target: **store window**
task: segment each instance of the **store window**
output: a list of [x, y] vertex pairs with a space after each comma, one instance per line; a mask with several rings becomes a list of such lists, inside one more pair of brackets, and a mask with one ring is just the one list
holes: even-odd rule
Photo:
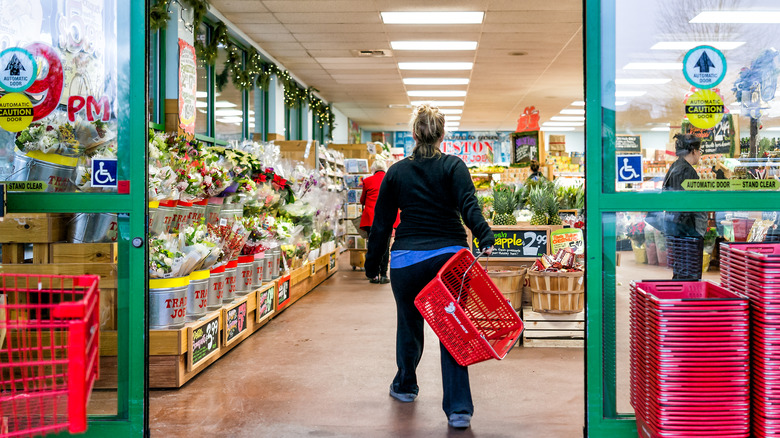
[[264, 122], [266, 115], [265, 105], [266, 97], [265, 91], [256, 87], [252, 87], [248, 94], [248, 101], [249, 105], [248, 116], [248, 130], [250, 139], [265, 139]]
[[[741, 20], [728, 13], [748, 7], [759, 15], [761, 8], [776, 8], [776, 2], [771, 0], [688, 3], [671, 0], [639, 2], [603, 1], [604, 8], [614, 8], [615, 36], [604, 40], [602, 105], [605, 110], [605, 163], [614, 167], [615, 178], [605, 183], [616, 191], [649, 192], [662, 190], [664, 178], [675, 161], [688, 157], [682, 189], [687, 191], [716, 190], [778, 190], [780, 171], [780, 104], [775, 96], [780, 58], [780, 32], [767, 20]], [[691, 134], [701, 141], [696, 150], [677, 147], [676, 134]]]
[[148, 111], [151, 123], [158, 124], [164, 124], [161, 102], [163, 95], [162, 93], [160, 68], [161, 64], [160, 59], [161, 52], [160, 35], [159, 31], [150, 32], [149, 46], [148, 85], [149, 83], [148, 94]]
[[[197, 110], [195, 131], [196, 135], [205, 136], [210, 136], [210, 119], [211, 115], [209, 106], [212, 80], [211, 77], [212, 68], [201, 58], [197, 58], [197, 93], [196, 108]], [[211, 28], [204, 24], [202, 24], [196, 37], [204, 44], [210, 36]]]
[[[242, 140], [244, 136], [244, 93], [234, 85], [230, 78], [221, 90], [217, 90], [214, 106], [215, 127], [214, 138], [223, 141]], [[220, 45], [215, 67], [218, 72], [222, 72], [225, 67], [226, 60], [228, 59], [228, 49]], [[243, 60], [243, 53], [241, 57]]]

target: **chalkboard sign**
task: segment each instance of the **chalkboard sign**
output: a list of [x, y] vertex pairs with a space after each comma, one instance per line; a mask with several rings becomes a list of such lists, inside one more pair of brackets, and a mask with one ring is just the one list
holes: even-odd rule
[[281, 309], [287, 303], [290, 298], [291, 276], [287, 274], [287, 276], [282, 277], [277, 280], [277, 289], [278, 293], [277, 304], [277, 309]]
[[690, 133], [695, 135], [701, 139], [701, 151], [703, 155], [717, 154], [721, 154], [730, 156], [735, 148], [736, 139], [732, 116], [731, 114], [724, 114], [722, 120], [712, 128], [708, 129], [702, 129], [694, 126], [687, 121], [683, 122], [682, 129], [682, 133]]
[[616, 153], [620, 154], [631, 153], [641, 153], [641, 136], [637, 135], [616, 135], [615, 142], [615, 149]]
[[329, 273], [336, 269], [336, 253], [334, 252], [329, 255], [328, 273]]
[[521, 165], [522, 168], [530, 165], [531, 161], [540, 161], [540, 140], [540, 131], [528, 131], [526, 132], [515, 132], [510, 134], [510, 138], [512, 146], [512, 163]]
[[189, 372], [198, 365], [219, 351], [219, 314], [217, 313], [214, 317], [188, 328], [188, 349], [190, 356], [187, 366]]
[[260, 323], [269, 318], [272, 314], [274, 310], [275, 286], [273, 283], [268, 283], [256, 292], [257, 299], [256, 322]]
[[224, 310], [224, 344], [227, 346], [233, 341], [242, 333], [247, 330], [247, 303], [245, 298], [242, 302], [237, 303], [230, 307]]
[[[526, 227], [518, 226], [511, 229], [504, 229], [510, 227], [493, 228], [495, 242], [491, 258], [501, 259], [516, 260], [526, 259], [535, 260], [538, 256], [549, 253], [549, 239], [550, 227]], [[477, 255], [479, 251], [479, 243], [476, 237], [471, 237], [471, 249], [474, 255]]]

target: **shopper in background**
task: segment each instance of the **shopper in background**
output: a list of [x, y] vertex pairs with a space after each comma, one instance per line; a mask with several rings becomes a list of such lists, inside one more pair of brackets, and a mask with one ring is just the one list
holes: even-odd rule
[[[665, 212], [665, 232], [672, 245], [670, 256], [672, 259], [673, 279], [700, 279], [702, 274], [703, 254], [703, 238], [707, 228], [707, 215], [703, 212]], [[664, 179], [663, 190], [676, 191], [683, 190], [682, 181], [700, 179], [694, 167], [702, 157], [701, 146], [701, 139], [692, 134], [675, 134], [675, 147], [678, 158], [670, 167]], [[678, 250], [674, 247], [683, 249]]]
[[[492, 231], [482, 216], [468, 168], [457, 156], [442, 154], [439, 148], [444, 136], [444, 116], [437, 107], [424, 103], [415, 109], [411, 123], [411, 128], [416, 144], [411, 155], [390, 167], [381, 186], [368, 245], [365, 267], [367, 277], [372, 278], [378, 274], [396, 213], [400, 207], [402, 219], [396, 231], [390, 262], [391, 283], [397, 310], [396, 355], [398, 371], [390, 387], [390, 396], [402, 402], [413, 402], [418, 394], [416, 370], [423, 352], [424, 330], [424, 319], [414, 305], [414, 299], [455, 252], [467, 247], [467, 236], [461, 220], [471, 229], [481, 248], [491, 252], [494, 239]], [[469, 383], [468, 368], [459, 365], [440, 342], [443, 389], [443, 409], [452, 428], [468, 428], [474, 410]]]
[[527, 181], [537, 181], [541, 179], [546, 179], [543, 174], [539, 171], [540, 167], [540, 165], [538, 161], [534, 160], [532, 162], [531, 160], [530, 168], [532, 172], [527, 179]]
[[[370, 168], [372, 175], [363, 179], [362, 184], [362, 192], [360, 202], [363, 207], [360, 223], [360, 227], [370, 235], [372, 223], [373, 223], [377, 199], [381, 185], [386, 173], [387, 167], [385, 160], [377, 159], [372, 164]], [[370, 278], [370, 282], [383, 284], [390, 283], [387, 275], [389, 259], [389, 244], [380, 261], [378, 275], [374, 277]]]

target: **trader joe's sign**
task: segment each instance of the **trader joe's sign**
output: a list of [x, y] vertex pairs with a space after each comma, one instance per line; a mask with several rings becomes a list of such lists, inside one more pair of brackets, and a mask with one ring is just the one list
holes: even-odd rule
[[[535, 258], [547, 253], [549, 229], [525, 229], [519, 228], [511, 230], [493, 230], [494, 234], [495, 242], [491, 258]], [[479, 243], [477, 238], [473, 236], [471, 243], [471, 250], [476, 256], [479, 252]]]

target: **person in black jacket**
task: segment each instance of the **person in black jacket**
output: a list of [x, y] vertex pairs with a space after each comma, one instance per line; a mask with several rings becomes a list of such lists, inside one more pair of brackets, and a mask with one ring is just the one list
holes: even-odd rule
[[[667, 237], [676, 248], [684, 248], [676, 251], [671, 255], [673, 261], [672, 266], [674, 279], [700, 279], [702, 274], [703, 239], [707, 226], [707, 215], [703, 212], [666, 212], [665, 217], [665, 232]], [[663, 190], [670, 190], [674, 191], [683, 190], [682, 181], [700, 179], [694, 167], [702, 157], [701, 140], [693, 134], [675, 134], [675, 147], [678, 158], [670, 167], [664, 179]]]
[[[444, 136], [444, 116], [437, 107], [425, 103], [415, 109], [411, 123], [412, 131], [416, 144], [411, 155], [390, 167], [381, 185], [365, 261], [365, 275], [373, 279], [379, 272], [379, 265], [390, 235], [397, 211], [401, 209], [401, 221], [396, 231], [391, 253], [390, 278], [397, 311], [396, 351], [397, 373], [390, 387], [390, 396], [402, 402], [413, 402], [418, 393], [416, 370], [423, 352], [424, 330], [424, 319], [414, 305], [414, 300], [420, 291], [435, 277], [440, 269], [456, 251], [468, 247], [466, 234], [461, 219], [479, 241], [480, 248], [491, 254], [494, 241], [493, 233], [482, 215], [467, 165], [457, 157], [441, 153], [439, 148]], [[440, 342], [443, 389], [443, 409], [452, 428], [468, 428], [474, 410], [469, 383], [468, 368], [459, 365]]]

